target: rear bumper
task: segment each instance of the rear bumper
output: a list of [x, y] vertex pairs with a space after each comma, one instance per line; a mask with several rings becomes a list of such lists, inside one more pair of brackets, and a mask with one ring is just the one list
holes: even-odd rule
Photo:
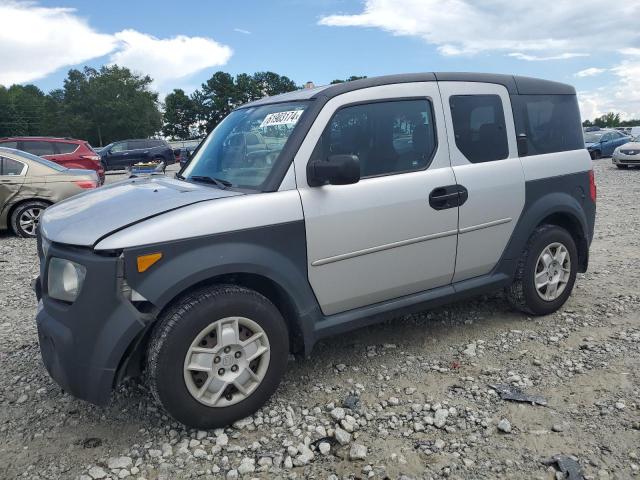
[[[117, 258], [98, 256], [87, 250], [67, 250], [53, 244], [41, 266], [41, 276], [33, 283], [39, 300], [36, 318], [40, 348], [44, 365], [51, 376], [63, 389], [76, 397], [98, 405], [107, 405], [118, 371], [131, 345], [144, 330], [146, 325], [145, 319], [121, 293], [121, 267]], [[47, 263], [51, 256], [66, 258], [87, 266], [87, 275], [79, 297], [72, 305], [48, 297], [46, 281]]]

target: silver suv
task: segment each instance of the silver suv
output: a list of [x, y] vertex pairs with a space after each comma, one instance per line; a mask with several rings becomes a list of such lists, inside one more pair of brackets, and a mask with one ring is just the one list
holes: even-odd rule
[[381, 77], [292, 92], [246, 104], [231, 113], [202, 143], [189, 164], [173, 179], [162, 177], [127, 180], [48, 208], [42, 220], [39, 241], [41, 272], [35, 286], [39, 300], [37, 320], [42, 357], [52, 377], [68, 392], [98, 405], [109, 402], [111, 389], [124, 377], [145, 374], [155, 397], [172, 417], [192, 427], [221, 427], [254, 412], [272, 395], [285, 371], [289, 352], [309, 353], [317, 340], [409, 312], [503, 288], [514, 307], [530, 315], [546, 315], [560, 308], [570, 295], [578, 272], [585, 272], [594, 226], [596, 190], [589, 153], [585, 148], [575, 91], [572, 86], [529, 78], [486, 74], [426, 73]]

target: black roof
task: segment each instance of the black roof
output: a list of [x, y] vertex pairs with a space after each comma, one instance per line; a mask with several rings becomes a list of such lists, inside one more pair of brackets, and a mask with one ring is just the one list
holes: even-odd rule
[[400, 74], [366, 78], [337, 84], [298, 90], [279, 95], [264, 98], [246, 104], [241, 107], [256, 106], [267, 104], [322, 98], [327, 100], [341, 94], [355, 90], [377, 86], [403, 83], [437, 81], [457, 81], [490, 83], [503, 85], [510, 94], [532, 95], [543, 94], [567, 94], [572, 95], [576, 93], [573, 86], [557, 82], [528, 77], [499, 74], [460, 72], [428, 72], [426, 73], [416, 73]]

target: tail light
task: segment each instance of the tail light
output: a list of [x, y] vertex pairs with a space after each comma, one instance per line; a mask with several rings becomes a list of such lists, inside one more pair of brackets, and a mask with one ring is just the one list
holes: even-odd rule
[[590, 169], [589, 173], [590, 191], [590, 196], [593, 202], [596, 202], [597, 194], [597, 189], [595, 179], [594, 171]]
[[83, 189], [90, 189], [97, 188], [97, 182], [92, 180], [78, 180], [73, 182], [78, 186]]

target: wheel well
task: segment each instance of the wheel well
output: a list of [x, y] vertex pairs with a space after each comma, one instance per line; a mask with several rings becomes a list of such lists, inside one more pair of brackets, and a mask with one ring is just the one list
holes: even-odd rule
[[13, 228], [11, 220], [13, 214], [16, 209], [20, 206], [28, 202], [36, 201], [45, 203], [50, 206], [54, 203], [49, 200], [41, 198], [28, 198], [19, 201], [10, 207], [7, 213], [7, 225], [10, 230], [13, 231]]
[[586, 271], [588, 263], [588, 242], [581, 225], [575, 217], [571, 215], [563, 213], [554, 213], [544, 218], [538, 225], [539, 226], [546, 224], [555, 225], [563, 228], [570, 233], [574, 240], [578, 251], [579, 261], [579, 271], [582, 272]]
[[293, 301], [287, 292], [278, 284], [274, 281], [261, 275], [248, 273], [234, 273], [217, 276], [198, 283], [190, 287], [176, 296], [165, 308], [167, 308], [178, 299], [189, 292], [207, 285], [224, 284], [230, 284], [244, 287], [255, 291], [264, 296], [273, 303], [280, 312], [285, 321], [289, 332], [290, 340], [290, 352], [295, 353], [302, 351], [304, 348], [303, 333], [297, 320], [298, 316], [297, 310]]

